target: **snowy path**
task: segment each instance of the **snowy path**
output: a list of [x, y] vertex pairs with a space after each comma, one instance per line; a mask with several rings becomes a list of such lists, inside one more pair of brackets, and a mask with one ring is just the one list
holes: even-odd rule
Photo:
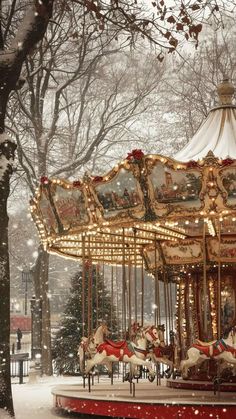
[[[53, 398], [51, 393], [51, 389], [55, 386], [59, 384], [77, 384], [81, 382], [81, 377], [44, 377], [39, 379], [38, 383], [32, 384], [26, 383], [21, 385], [17, 384], [12, 384], [13, 397], [16, 419], [52, 419], [69, 417], [66, 414], [64, 415], [57, 413], [53, 408]], [[2, 419], [1, 414], [0, 415], [0, 419]]]

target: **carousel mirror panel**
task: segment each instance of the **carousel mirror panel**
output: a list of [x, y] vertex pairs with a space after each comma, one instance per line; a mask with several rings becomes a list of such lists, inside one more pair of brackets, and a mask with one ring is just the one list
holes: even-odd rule
[[221, 262], [229, 262], [235, 263], [236, 261], [236, 254], [235, 239], [231, 237], [222, 237], [220, 243], [217, 238], [208, 239], [207, 244], [209, 260], [213, 261], [213, 262], [218, 260], [220, 254], [220, 258]]
[[101, 205], [104, 218], [107, 219], [112, 218], [116, 216], [122, 211], [128, 211], [132, 210], [139, 211], [143, 209], [142, 202], [142, 193], [140, 189], [138, 181], [134, 177], [133, 173], [123, 168], [121, 168], [118, 173], [109, 180], [105, 182], [100, 183], [94, 187], [95, 192], [100, 205]]
[[230, 206], [232, 206], [236, 205], [236, 167], [233, 167], [229, 168], [222, 170], [221, 175], [222, 182], [224, 187], [228, 194], [226, 203]]
[[56, 185], [53, 196], [54, 203], [61, 221], [65, 229], [71, 228], [79, 224], [89, 223], [89, 219], [86, 206], [84, 194], [78, 189], [68, 189], [62, 186]]
[[171, 264], [169, 265], [176, 264], [188, 264], [197, 263], [202, 261], [202, 242], [195, 240], [191, 240], [186, 239], [177, 243], [163, 242], [162, 249], [166, 263]]
[[187, 172], [183, 170], [174, 170], [168, 167], [159, 161], [158, 161], [153, 168], [149, 176], [153, 187], [155, 200], [159, 203], [170, 204], [176, 206], [177, 205], [185, 208], [188, 207], [200, 208], [201, 204], [199, 197], [199, 195], [201, 188], [201, 174], [196, 171]]
[[52, 233], [53, 231], [60, 232], [70, 229], [82, 224], [87, 224], [89, 221], [85, 197], [83, 192], [77, 188], [68, 187], [62, 183], [58, 184], [53, 181], [41, 187], [42, 194], [39, 206], [43, 217], [44, 224], [47, 230]]

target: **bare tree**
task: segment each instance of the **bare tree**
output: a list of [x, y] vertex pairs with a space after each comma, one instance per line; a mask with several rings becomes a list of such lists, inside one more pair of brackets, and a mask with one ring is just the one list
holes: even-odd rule
[[[127, 45], [130, 41], [125, 39], [120, 42], [114, 39], [120, 35], [120, 30], [112, 27], [109, 33], [97, 31], [97, 22], [92, 20], [89, 15], [82, 20], [80, 14], [81, 6], [73, 6], [66, 14], [60, 8], [54, 17], [55, 24], [50, 24], [45, 38], [38, 46], [37, 51], [26, 59], [22, 74], [26, 81], [24, 87], [11, 98], [8, 116], [8, 129], [13, 132], [17, 141], [18, 159], [26, 175], [26, 179], [32, 194], [41, 176], [49, 175], [54, 176], [63, 175], [68, 177], [87, 165], [92, 159], [99, 163], [98, 155], [104, 154], [110, 144], [114, 145], [124, 137], [127, 124], [151, 106], [151, 100], [147, 98], [160, 81], [164, 65], [156, 62], [156, 58], [146, 54], [145, 64], [138, 63], [135, 51], [131, 54], [127, 52]], [[39, 246], [38, 257], [34, 273], [36, 302], [42, 303], [42, 330], [37, 333], [42, 336], [42, 369], [44, 374], [52, 374], [50, 334], [50, 307], [48, 295], [49, 284], [48, 279], [48, 254]], [[81, 37], [76, 30], [80, 24]], [[68, 64], [73, 59], [72, 65], [68, 69]]]
[[[9, 194], [9, 180], [12, 173], [12, 160], [14, 159], [15, 143], [4, 133], [5, 129], [5, 118], [8, 99], [11, 91], [16, 89], [23, 62], [29, 52], [43, 36], [52, 13], [52, 0], [39, 1], [41, 2], [36, 1], [32, 6], [28, 7], [24, 18], [18, 31], [14, 37], [8, 40], [8, 34], [15, 10], [16, 2], [14, 1], [10, 10], [6, 10], [7, 16], [6, 24], [1, 26], [0, 45], [1, 50], [0, 67], [0, 169], [0, 232], [0, 292], [1, 296], [0, 313], [0, 391], [0, 407], [7, 409], [13, 417], [14, 414], [12, 400], [10, 381], [10, 358], [9, 343], [10, 321], [10, 311], [9, 307], [10, 297], [10, 287], [9, 264], [7, 230], [8, 232], [8, 218], [6, 205]], [[1, 12], [3, 13], [3, 6]]]
[[[92, 19], [97, 19], [100, 29], [106, 31], [111, 23], [123, 29], [133, 39], [140, 35], [155, 43], [160, 48], [159, 59], [163, 59], [163, 49], [167, 48], [170, 53], [180, 44], [176, 33], [182, 34], [186, 38], [192, 38], [196, 43], [202, 27], [200, 20], [206, 19], [203, 12], [207, 9], [211, 13], [218, 13], [220, 5], [232, 7], [232, 1], [223, 2], [215, 0], [211, 2], [198, 0], [188, 2], [186, 7], [182, 1], [175, 1], [175, 7], [167, 7], [164, 0], [153, 3], [154, 15], [150, 9], [131, 1], [116, 1], [109, 4], [87, 0], [56, 1], [52, 0], [34, 0], [30, 2], [14, 0], [0, 3], [1, 24], [0, 29], [0, 47], [1, 51], [0, 62], [0, 193], [0, 290], [1, 297], [0, 312], [0, 363], [1, 367], [0, 374], [0, 408], [5, 408], [14, 416], [10, 384], [9, 326], [10, 322], [9, 311], [9, 292], [10, 284], [7, 229], [8, 228], [7, 201], [9, 194], [9, 182], [12, 172], [12, 165], [16, 146], [12, 139], [5, 134], [5, 124], [6, 110], [10, 93], [23, 85], [19, 80], [23, 63], [37, 44], [43, 37], [52, 14], [53, 3], [57, 4], [55, 10], [59, 8], [66, 12], [72, 3], [80, 3], [83, 9], [81, 20], [89, 12]], [[44, 147], [43, 140], [40, 146]], [[80, 35], [80, 27], [77, 31]]]

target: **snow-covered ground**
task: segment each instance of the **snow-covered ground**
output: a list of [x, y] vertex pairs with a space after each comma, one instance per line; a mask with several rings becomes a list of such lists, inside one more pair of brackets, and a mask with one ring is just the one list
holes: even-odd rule
[[[36, 383], [32, 384], [28, 383], [26, 378], [25, 380], [25, 384], [12, 384], [13, 397], [15, 413], [16, 419], [50, 419], [63, 418], [68, 417], [68, 415], [62, 413], [56, 412], [53, 408], [53, 398], [51, 393], [51, 389], [55, 386], [59, 384], [76, 384], [81, 383], [81, 377], [40, 377]], [[5, 415], [0, 410], [0, 419], [5, 419]]]

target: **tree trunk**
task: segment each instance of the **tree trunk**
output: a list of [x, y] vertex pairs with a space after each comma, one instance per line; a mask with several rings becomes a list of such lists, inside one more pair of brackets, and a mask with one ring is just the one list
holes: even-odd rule
[[[37, 0], [25, 7], [25, 15], [19, 26], [14, 36], [10, 38], [10, 45], [9, 50], [5, 50], [3, 39], [2, 27], [5, 29], [8, 23], [3, 24], [0, 28], [1, 45], [0, 64], [0, 297], [1, 295], [0, 304], [0, 408], [5, 408], [13, 417], [14, 414], [11, 389], [10, 374], [10, 279], [8, 247], [8, 226], [7, 203], [9, 192], [9, 182], [12, 171], [12, 166], [16, 145], [4, 134], [5, 128], [5, 123], [6, 109], [10, 92], [16, 89], [22, 66], [27, 55], [43, 37], [52, 13], [53, 4], [54, 0]], [[14, 6], [11, 11], [14, 13]], [[11, 16], [9, 23], [11, 24]]]
[[11, 164], [7, 163], [13, 159], [16, 146], [2, 134], [0, 137], [0, 221], [0, 294], [1, 298], [0, 311], [0, 408], [6, 409], [13, 417], [14, 414], [11, 387], [10, 366], [10, 272], [9, 265], [8, 242], [8, 226], [7, 201], [9, 194], [9, 181], [12, 171]]
[[[38, 251], [39, 251], [38, 257], [35, 268], [34, 273], [35, 290], [36, 304], [36, 308], [40, 306], [39, 311], [41, 308], [41, 318], [36, 323], [37, 331], [35, 331], [36, 338], [38, 347], [40, 336], [41, 338], [40, 347], [36, 348], [39, 349], [42, 357], [41, 359], [42, 365], [42, 373], [48, 375], [52, 375], [53, 371], [52, 370], [51, 342], [51, 335], [50, 312], [50, 300], [48, 296], [49, 289], [48, 278], [49, 257], [48, 253], [43, 250], [42, 246], [40, 246]], [[38, 309], [36, 314], [37, 316]]]

